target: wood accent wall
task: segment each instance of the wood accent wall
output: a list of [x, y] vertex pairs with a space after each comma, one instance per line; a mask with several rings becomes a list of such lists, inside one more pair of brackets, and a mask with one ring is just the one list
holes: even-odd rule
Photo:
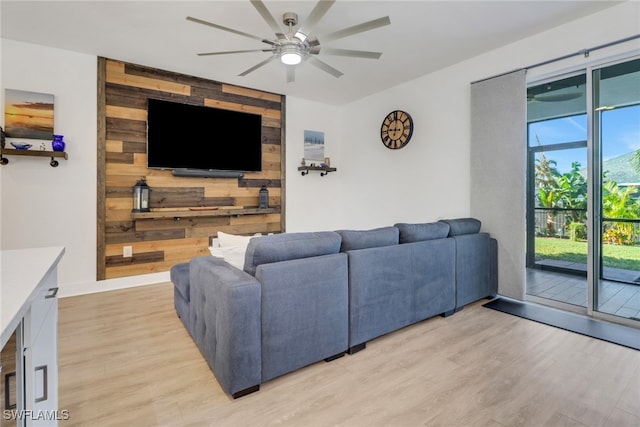
[[[284, 96], [99, 57], [98, 62], [98, 248], [97, 280], [167, 271], [176, 263], [184, 262], [194, 257], [209, 255], [209, 238], [219, 231], [244, 235], [284, 231], [283, 199], [284, 173]], [[168, 170], [148, 169], [146, 153], [146, 106], [148, 97], [233, 110], [262, 114], [262, 173], [245, 173], [243, 178], [210, 178], [176, 177]], [[250, 209], [258, 206], [258, 191], [264, 183], [269, 191], [269, 207], [275, 208], [273, 213], [251, 215], [233, 214], [218, 216], [186, 216], [178, 220], [173, 218], [132, 218], [132, 188], [142, 176], [151, 188], [150, 205], [153, 211], [187, 211], [193, 214], [193, 208], [209, 207], [221, 210]], [[123, 246], [132, 246], [134, 256], [123, 258]], [[183, 143], [186, 150], [188, 141], [176, 141], [178, 150]]]

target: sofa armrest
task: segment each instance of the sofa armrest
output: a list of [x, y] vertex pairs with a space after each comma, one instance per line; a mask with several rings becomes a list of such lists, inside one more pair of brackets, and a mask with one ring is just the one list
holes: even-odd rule
[[258, 386], [261, 380], [261, 287], [259, 282], [252, 276], [232, 266], [223, 260], [213, 257], [199, 257], [190, 261], [190, 298], [193, 310], [194, 326], [194, 340], [214, 373], [223, 389], [232, 396], [247, 389]]

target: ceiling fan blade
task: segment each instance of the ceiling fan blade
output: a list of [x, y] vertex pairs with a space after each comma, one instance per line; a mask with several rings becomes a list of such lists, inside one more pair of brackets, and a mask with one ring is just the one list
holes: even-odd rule
[[291, 83], [295, 81], [295, 66], [286, 66], [287, 72], [287, 83]]
[[387, 16], [360, 24], [337, 31], [320, 37], [319, 38], [322, 42], [326, 42], [331, 41], [353, 35], [363, 32], [375, 29], [380, 27], [385, 26], [390, 24], [390, 18]]
[[260, 0], [250, 0], [251, 4], [253, 5], [270, 27], [273, 31], [273, 32], [277, 34], [283, 32], [277, 22], [264, 3]]
[[239, 74], [237, 75], [240, 76], [245, 76], [250, 73], [265, 65], [274, 60], [274, 59], [278, 56], [274, 54], [265, 60], [259, 63]]
[[343, 73], [327, 64], [324, 62], [314, 57], [309, 56], [307, 60], [308, 60], [308, 62], [326, 72], [332, 75], [337, 78], [342, 77]]
[[316, 25], [320, 20], [327, 12], [335, 2], [335, 0], [319, 0], [309, 15], [299, 28], [298, 31], [306, 35], [308, 35], [312, 33]]
[[226, 27], [206, 21], [196, 18], [187, 15], [186, 19], [192, 22], [212, 27], [221, 30], [229, 32], [246, 37], [257, 40], [271, 45], [275, 44], [272, 41], [264, 39], [264, 38], [247, 33], [241, 31]]
[[253, 49], [251, 50], [241, 50], [229, 51], [209, 52], [199, 53], [196, 55], [201, 56], [210, 56], [214, 55], [233, 54], [239, 53], [260, 52], [272, 52], [272, 50], [270, 49]]
[[375, 59], [379, 59], [382, 54], [381, 52], [377, 52], [357, 50], [344, 49], [332, 48], [323, 48], [322, 53], [339, 56], [356, 57], [360, 58]]

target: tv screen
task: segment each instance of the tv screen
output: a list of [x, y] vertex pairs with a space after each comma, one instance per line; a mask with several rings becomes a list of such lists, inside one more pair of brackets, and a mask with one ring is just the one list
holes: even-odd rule
[[262, 170], [262, 122], [261, 115], [167, 101], [148, 98], [147, 111], [147, 155], [149, 168], [170, 169], [189, 169], [257, 172]]

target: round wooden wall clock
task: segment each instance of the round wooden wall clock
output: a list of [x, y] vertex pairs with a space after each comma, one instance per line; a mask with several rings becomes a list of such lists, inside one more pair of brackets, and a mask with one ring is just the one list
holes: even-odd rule
[[388, 114], [382, 122], [381, 131], [381, 140], [386, 147], [390, 149], [398, 149], [407, 145], [411, 138], [414, 128], [412, 117], [406, 112], [399, 110], [395, 110]]

